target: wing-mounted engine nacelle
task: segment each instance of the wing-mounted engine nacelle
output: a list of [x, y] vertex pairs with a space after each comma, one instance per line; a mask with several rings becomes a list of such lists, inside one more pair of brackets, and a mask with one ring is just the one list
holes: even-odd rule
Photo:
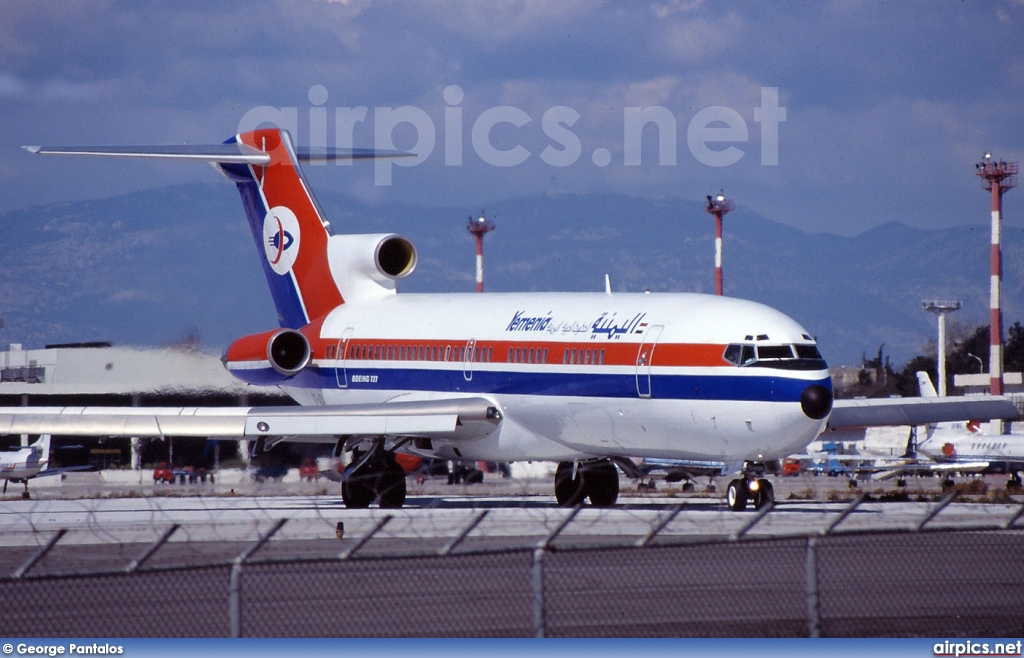
[[395, 234], [368, 234], [364, 235], [333, 235], [328, 240], [328, 260], [333, 278], [342, 297], [347, 301], [374, 299], [395, 293], [397, 280], [406, 277], [414, 271], [417, 263], [416, 249], [408, 239]]
[[267, 343], [267, 357], [272, 367], [279, 373], [287, 377], [294, 376], [309, 364], [312, 354], [310, 345], [306, 337], [298, 331], [291, 329], [282, 329], [272, 334]]

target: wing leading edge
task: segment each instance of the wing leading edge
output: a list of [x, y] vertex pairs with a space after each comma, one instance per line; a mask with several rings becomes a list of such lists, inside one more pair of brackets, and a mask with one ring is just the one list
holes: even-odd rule
[[460, 398], [448, 400], [396, 402], [376, 404], [309, 407], [36, 407], [12, 407], [0, 409], [0, 434], [46, 434], [100, 437], [233, 437], [244, 438], [277, 437], [296, 442], [333, 442], [342, 436], [429, 436], [439, 438], [471, 439], [487, 436], [501, 423], [501, 411], [489, 400], [482, 398]]

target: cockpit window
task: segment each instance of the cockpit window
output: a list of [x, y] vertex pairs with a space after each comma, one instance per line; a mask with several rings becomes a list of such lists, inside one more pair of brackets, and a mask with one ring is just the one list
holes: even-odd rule
[[757, 345], [757, 352], [758, 360], [779, 359], [790, 359], [794, 358], [794, 354], [790, 345]]
[[817, 348], [815, 344], [771, 344], [767, 345], [736, 343], [727, 345], [723, 354], [723, 359], [728, 362], [741, 367], [752, 366], [796, 370], [819, 370], [828, 367]]
[[822, 357], [816, 345], [810, 344], [799, 344], [794, 345], [798, 358], [805, 359], [813, 359], [822, 360]]

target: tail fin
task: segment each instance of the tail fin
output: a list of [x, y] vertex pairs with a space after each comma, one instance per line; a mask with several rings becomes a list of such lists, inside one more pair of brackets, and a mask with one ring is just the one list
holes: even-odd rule
[[920, 396], [924, 398], [934, 398], [938, 396], [935, 388], [931, 381], [930, 376], [926, 371], [918, 371], [916, 374], [918, 379]]
[[322, 316], [344, 301], [331, 274], [327, 256], [327, 242], [332, 230], [302, 175], [298, 157], [287, 132], [275, 129], [265, 129], [239, 135], [229, 140], [227, 144], [237, 143], [270, 156], [267, 164], [245, 163], [220, 163], [218, 167], [236, 183], [278, 313], [280, 326], [296, 329]]
[[47, 434], [43, 434], [33, 443], [30, 446], [37, 455], [37, 458], [41, 461], [47, 461], [49, 456], [51, 439], [51, 435]]

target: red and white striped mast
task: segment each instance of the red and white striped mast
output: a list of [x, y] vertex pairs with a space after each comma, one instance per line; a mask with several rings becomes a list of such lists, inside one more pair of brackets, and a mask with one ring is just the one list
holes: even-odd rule
[[476, 220], [470, 215], [467, 225], [467, 231], [476, 237], [476, 292], [483, 292], [483, 237], [495, 228], [493, 221], [485, 218], [483, 210], [480, 215]]
[[723, 248], [722, 235], [723, 217], [734, 208], [733, 203], [724, 196], [724, 192], [720, 190], [717, 196], [707, 195], [707, 203], [706, 212], [713, 215], [716, 221], [715, 260], [715, 295], [723, 296], [722, 254]]
[[1018, 164], [1014, 162], [993, 161], [991, 154], [986, 152], [982, 161], [976, 164], [976, 173], [983, 181], [983, 188], [991, 192], [991, 212], [992, 232], [990, 264], [991, 283], [990, 288], [990, 393], [994, 395], [1003, 395], [1003, 376], [1001, 290], [1002, 265], [1001, 258], [1001, 231], [1002, 197], [1004, 192], [1016, 186], [1018, 169]]

